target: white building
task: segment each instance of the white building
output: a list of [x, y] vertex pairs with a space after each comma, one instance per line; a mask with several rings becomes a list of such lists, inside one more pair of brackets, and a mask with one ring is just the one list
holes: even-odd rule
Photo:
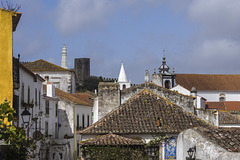
[[75, 133], [79, 130], [81, 130], [91, 125], [92, 123], [92, 104], [89, 103], [85, 101], [83, 101], [78, 98], [77, 98], [71, 94], [65, 92], [61, 90], [56, 88], [55, 91], [56, 91], [56, 95], [59, 99], [59, 106], [58, 104], [59, 110], [59, 126], [60, 124], [59, 131], [59, 138], [62, 139], [68, 140], [70, 142], [71, 152], [78, 156], [79, 156], [79, 142], [78, 144], [80, 137]]
[[[27, 136], [37, 141], [37, 148], [31, 154], [37, 159], [43, 159], [47, 157], [52, 156], [53, 153], [51, 149], [51, 140], [58, 138], [58, 98], [56, 98], [54, 92], [53, 93], [54, 88], [53, 84], [43, 85], [44, 79], [37, 74], [35, 74], [24, 66], [24, 65], [20, 64], [19, 66], [20, 88], [14, 91], [15, 96], [19, 96], [19, 106], [17, 111], [19, 119], [18, 123], [16, 125], [24, 127], [27, 133]], [[29, 124], [23, 124], [21, 115], [26, 109], [30, 114]], [[40, 142], [41, 139], [46, 139], [42, 142]]]
[[180, 85], [177, 85], [175, 86], [169, 90], [175, 91], [182, 94], [192, 96], [197, 98], [193, 101], [196, 101], [194, 102], [195, 108], [201, 109], [205, 109], [206, 103], [206, 99], [198, 95], [197, 94], [197, 93], [193, 87], [192, 90], [194, 92], [192, 92], [185, 88]]
[[49, 82], [51, 82], [55, 87], [60, 89], [68, 93], [75, 93], [75, 72], [72, 70], [67, 69], [56, 65], [48, 62], [44, 60], [41, 59], [30, 63], [26, 63], [25, 66], [30, 70], [38, 74], [46, 80], [46, 84]]

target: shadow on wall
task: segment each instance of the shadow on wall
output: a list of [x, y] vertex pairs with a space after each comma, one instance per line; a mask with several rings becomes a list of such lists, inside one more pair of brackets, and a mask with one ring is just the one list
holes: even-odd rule
[[59, 110], [59, 136], [60, 140], [61, 138], [70, 139], [68, 138], [73, 138], [73, 134], [70, 122], [69, 123], [69, 118], [66, 112], [66, 110], [60, 109]]

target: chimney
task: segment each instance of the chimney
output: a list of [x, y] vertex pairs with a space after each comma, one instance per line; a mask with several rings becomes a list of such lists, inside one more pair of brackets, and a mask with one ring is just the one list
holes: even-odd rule
[[47, 96], [50, 97], [55, 97], [55, 86], [53, 84], [49, 83], [48, 85], [47, 83]]

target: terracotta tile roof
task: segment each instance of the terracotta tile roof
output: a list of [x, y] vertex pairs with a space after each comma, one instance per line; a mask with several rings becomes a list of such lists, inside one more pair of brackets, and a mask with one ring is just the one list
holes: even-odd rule
[[225, 110], [225, 106], [224, 102], [206, 102], [206, 109], [212, 109]]
[[29, 69], [32, 71], [71, 71], [73, 70], [66, 69], [51, 63], [41, 59], [33, 62], [23, 64]]
[[67, 93], [57, 88], [55, 88], [55, 95], [61, 99], [66, 100], [64, 101], [69, 101], [75, 104], [88, 106], [92, 106], [92, 105], [75, 97], [73, 96], [69, 93]]
[[106, 145], [126, 145], [124, 146], [131, 145], [144, 145], [145, 143], [141, 140], [134, 139], [130, 138], [128, 138], [114, 134], [107, 134], [105, 135], [99, 136], [89, 140], [80, 142], [83, 146], [86, 145], [103, 145], [101, 146]]
[[70, 94], [73, 96], [77, 98], [90, 104], [93, 105], [93, 100], [94, 96], [88, 92], [83, 92], [85, 93], [76, 93]]
[[230, 152], [240, 152], [240, 128], [206, 128], [198, 127], [198, 128], [194, 130], [196, 130], [200, 133], [205, 137], [206, 137], [212, 141], [213, 143], [217, 144], [223, 148]]
[[219, 111], [219, 124], [239, 124], [240, 126], [240, 119], [230, 113], [231, 112], [225, 111]]
[[176, 83], [190, 90], [194, 87], [198, 90], [208, 90], [227, 91], [240, 91], [240, 75], [226, 75], [208, 74], [177, 74], [176, 77]]
[[207, 102], [206, 105], [207, 103], [207, 108], [210, 109], [217, 109], [221, 110], [236, 111], [240, 111], [240, 101], [225, 101], [223, 102]]
[[[185, 112], [182, 108], [151, 92], [147, 90], [143, 90], [133, 97], [127, 101], [115, 110], [111, 112], [101, 119], [89, 127], [82, 131], [79, 131], [80, 134], [105, 134], [109, 133], [122, 134], [145, 134], [143, 133], [152, 134], [161, 133], [165, 134], [170, 133], [179, 133], [185, 129], [200, 126], [207, 126], [207, 124], [199, 119], [191, 113]], [[159, 127], [158, 124], [158, 119], [159, 121]]]

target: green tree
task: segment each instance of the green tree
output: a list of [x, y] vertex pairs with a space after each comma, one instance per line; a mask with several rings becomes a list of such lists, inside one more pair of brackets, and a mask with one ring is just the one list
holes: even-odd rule
[[28, 148], [29, 148], [31, 144], [31, 140], [27, 140], [26, 135], [24, 129], [14, 126], [12, 123], [15, 117], [14, 116], [15, 111], [14, 109], [10, 107], [9, 102], [5, 101], [4, 103], [0, 104], [0, 140], [3, 140], [7, 147], [3, 147], [2, 152], [4, 153], [5, 157], [6, 160], [23, 160], [27, 158], [29, 151], [28, 153]]

